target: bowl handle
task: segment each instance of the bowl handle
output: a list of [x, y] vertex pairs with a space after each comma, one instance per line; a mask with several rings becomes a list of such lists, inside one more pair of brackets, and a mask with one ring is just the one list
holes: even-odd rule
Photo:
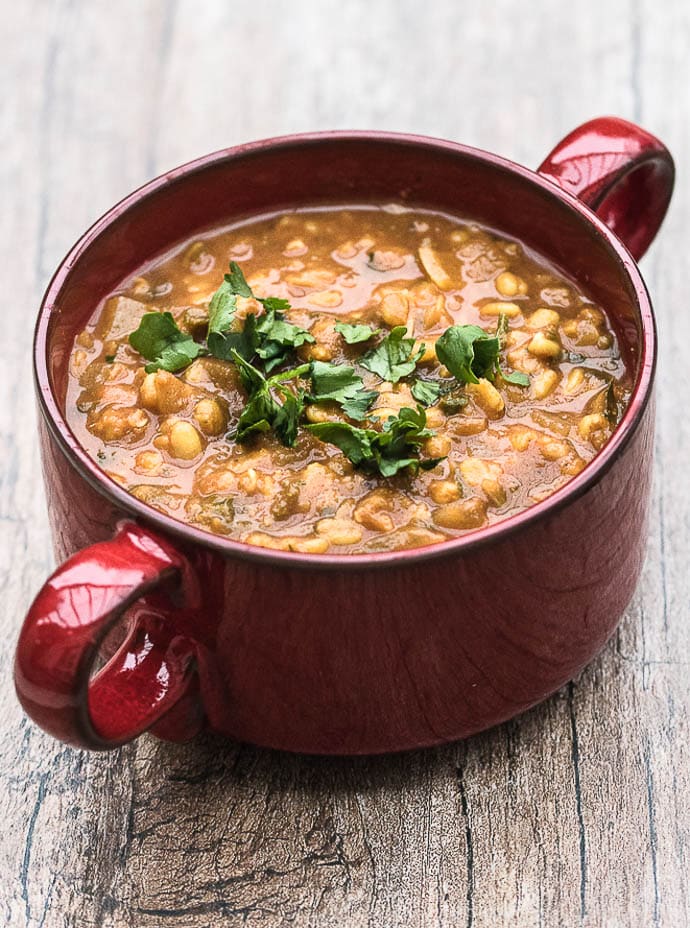
[[636, 260], [640, 259], [653, 240], [665, 216], [673, 191], [675, 171], [671, 154], [661, 141], [640, 127], [621, 118], [608, 116], [594, 119], [581, 125], [559, 142], [539, 167], [539, 171], [588, 205], [621, 239]]
[[[121, 745], [158, 723], [164, 729], [172, 727], [164, 716], [174, 709], [174, 741], [194, 736], [202, 721], [196, 697], [195, 643], [175, 630], [170, 613], [170, 597], [179, 597], [191, 583], [191, 569], [185, 558], [166, 540], [133, 523], [125, 521], [111, 540], [97, 543], [73, 555], [50, 576], [31, 605], [21, 631], [15, 659], [15, 685], [20, 702], [29, 716], [44, 730], [69, 744], [90, 749], [107, 749]], [[136, 604], [137, 615], [116, 652], [97, 674], [91, 675], [101, 642], [126, 610]]]

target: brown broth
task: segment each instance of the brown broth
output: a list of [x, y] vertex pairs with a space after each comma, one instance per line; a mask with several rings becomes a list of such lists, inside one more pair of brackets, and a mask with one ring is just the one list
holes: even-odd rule
[[[67, 406], [69, 423], [81, 443], [110, 477], [162, 512], [210, 531], [261, 546], [309, 552], [353, 553], [430, 545], [504, 519], [553, 493], [586, 465], [609, 438], [616, 421], [611, 408], [624, 409], [632, 386], [607, 315], [573, 284], [521, 244], [448, 215], [391, 205], [298, 211], [248, 221], [194, 238], [123, 282], [121, 288], [99, 306], [72, 351]], [[432, 470], [386, 478], [356, 469], [338, 448], [301, 429], [295, 447], [287, 448], [270, 432], [241, 445], [229, 437], [247, 398], [233, 363], [202, 357], [180, 372], [145, 375], [145, 361], [127, 342], [144, 312], [170, 311], [182, 328], [203, 339], [209, 300], [221, 282], [230, 260], [238, 261], [256, 297], [283, 297], [291, 303], [286, 319], [309, 330], [317, 341], [298, 349], [292, 365], [311, 359], [352, 364], [377, 341], [349, 346], [333, 328], [336, 321], [367, 322], [384, 333], [401, 323], [427, 348], [415, 374], [432, 379], [444, 374], [432, 350], [436, 339], [451, 325], [475, 324], [493, 334], [502, 310], [511, 324], [502, 358], [505, 368], [529, 374], [530, 387], [485, 381], [461, 388], [467, 405], [453, 409], [443, 399], [425, 411], [435, 435], [427, 440], [422, 457], [444, 457]], [[384, 416], [417, 405], [409, 390], [415, 375], [393, 385], [358, 367], [366, 386], [379, 392], [371, 413]], [[340, 407], [327, 403], [307, 407], [307, 421], [344, 420]], [[240, 300], [237, 318], [260, 309], [255, 301]]]

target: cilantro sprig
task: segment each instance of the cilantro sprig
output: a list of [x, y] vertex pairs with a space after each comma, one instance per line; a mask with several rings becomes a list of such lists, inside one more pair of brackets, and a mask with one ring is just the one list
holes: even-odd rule
[[477, 325], [454, 325], [447, 329], [436, 342], [436, 354], [439, 360], [459, 382], [476, 385], [481, 377], [492, 380], [499, 374], [509, 383], [521, 386], [529, 386], [529, 376], [521, 372], [507, 372], [502, 370], [500, 364], [500, 353], [506, 329], [506, 323], [503, 316], [499, 321], [496, 334], [491, 335]]
[[378, 473], [384, 477], [391, 477], [405, 469], [415, 476], [420, 469], [427, 470], [436, 466], [443, 458], [420, 459], [419, 452], [425, 440], [433, 435], [433, 431], [426, 428], [426, 414], [422, 406], [418, 406], [416, 410], [406, 407], [402, 408], [397, 416], [391, 416], [384, 422], [380, 431], [374, 429], [357, 427], [343, 422], [326, 422], [309, 425], [305, 427], [320, 440], [336, 445], [354, 465], [372, 473]]
[[202, 348], [190, 335], [180, 330], [170, 312], [151, 312], [143, 315], [138, 329], [129, 336], [130, 344], [149, 362], [144, 368], [148, 374], [160, 369], [175, 372], [189, 365], [200, 353]]
[[361, 366], [379, 376], [385, 381], [396, 383], [413, 372], [425, 351], [425, 346], [420, 346], [418, 350], [414, 351], [415, 339], [405, 337], [407, 331], [405, 326], [396, 326], [390, 332], [379, 344], [359, 360]]
[[[294, 350], [304, 344], [314, 342], [314, 337], [306, 330], [287, 321], [283, 313], [291, 307], [287, 300], [273, 297], [261, 298], [254, 295], [239, 265], [235, 262], [230, 262], [230, 271], [213, 297], [209, 306], [208, 350], [213, 356], [229, 361], [234, 351], [250, 362], [259, 358], [265, 371], [269, 373], [287, 361]], [[248, 314], [241, 330], [234, 328], [237, 297], [256, 299], [264, 307], [264, 313], [259, 316], [254, 313]]]
[[231, 353], [231, 358], [237, 366], [241, 379], [249, 397], [239, 419], [235, 436], [237, 441], [244, 442], [253, 435], [273, 430], [286, 447], [293, 447], [297, 437], [299, 421], [304, 408], [304, 390], [293, 391], [285, 385], [285, 381], [297, 379], [307, 374], [311, 364], [305, 364], [267, 379], [260, 371], [233, 349]]
[[[170, 313], [148, 313], [143, 316], [138, 329], [129, 336], [130, 344], [150, 362], [146, 367], [147, 372], [163, 369], [172, 372], [179, 371], [200, 355], [207, 354], [223, 360], [231, 360], [234, 351], [248, 362], [259, 361], [265, 372], [269, 373], [289, 360], [295, 349], [304, 344], [314, 342], [314, 337], [306, 330], [287, 321], [284, 312], [291, 307], [287, 300], [273, 297], [261, 298], [254, 295], [239, 265], [235, 262], [230, 262], [230, 271], [210, 300], [208, 328], [205, 347], [181, 330]], [[237, 297], [254, 298], [263, 306], [264, 314], [249, 313], [241, 329], [236, 326]]]
[[366, 342], [379, 332], [367, 324], [354, 324], [337, 322], [334, 326], [335, 331], [341, 334], [346, 343], [350, 345]]
[[309, 399], [315, 402], [333, 401], [339, 404], [346, 415], [350, 418], [357, 420], [365, 418], [372, 403], [378, 394], [376, 390], [367, 390], [364, 386], [362, 379], [355, 372], [354, 367], [347, 365], [340, 365], [317, 361], [312, 361], [310, 372], [312, 387]]

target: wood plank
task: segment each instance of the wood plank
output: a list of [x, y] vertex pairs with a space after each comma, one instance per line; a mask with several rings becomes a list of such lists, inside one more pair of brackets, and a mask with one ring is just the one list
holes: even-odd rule
[[111, 203], [157, 172], [202, 153], [251, 138], [316, 128], [365, 127], [414, 131], [467, 141], [535, 166], [563, 133], [594, 114], [610, 111], [639, 120], [667, 141], [681, 166], [689, 161], [690, 9], [679, 0], [659, 6], [650, 0], [581, 0], [572, 16], [544, 0], [534, 1], [527, 16], [509, 0], [473, 7], [444, 0], [426, 4], [391, 0], [238, 4], [123, 0], [116, 4], [26, 0], [3, 19], [2, 87], [0, 126], [9, 142], [0, 161], [0, 254], [13, 286], [3, 357], [9, 376], [0, 380], [0, 548], [5, 638], [0, 689], [0, 806], [7, 824], [0, 848], [0, 923], [28, 928], [74, 926], [153, 928], [169, 925], [422, 926], [681, 925], [689, 923], [690, 818], [688, 814], [690, 673], [689, 493], [690, 428], [678, 415], [690, 376], [683, 346], [689, 336], [684, 255], [690, 232], [690, 187], [681, 171], [675, 201], [662, 235], [642, 266], [659, 312], [661, 343], [658, 389], [657, 469], [647, 565], [635, 599], [615, 639], [582, 677], [540, 708], [462, 744], [397, 757], [341, 760], [285, 756], [207, 736], [188, 746], [170, 746], [145, 738], [113, 755], [88, 755], [58, 746], [23, 719], [10, 684], [11, 648], [22, 613], [50, 566], [50, 548], [37, 458], [30, 372], [30, 322], [48, 276], [72, 240]]

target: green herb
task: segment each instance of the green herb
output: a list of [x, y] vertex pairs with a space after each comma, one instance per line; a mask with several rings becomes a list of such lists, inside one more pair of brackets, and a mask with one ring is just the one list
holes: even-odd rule
[[226, 274], [224, 278], [225, 282], [229, 285], [233, 294], [247, 298], [253, 298], [253, 293], [247, 282], [243, 272], [240, 266], [237, 262], [232, 261], [229, 266], [230, 268], [230, 273]]
[[357, 427], [342, 422], [325, 422], [306, 426], [319, 439], [336, 445], [354, 465], [373, 473], [378, 473], [385, 477], [390, 477], [405, 469], [414, 475], [421, 469], [427, 470], [436, 466], [443, 458], [419, 459], [419, 452], [424, 440], [435, 433], [426, 428], [426, 414], [420, 405], [416, 410], [406, 407], [401, 409], [397, 417], [390, 417], [383, 424], [381, 431]]
[[332, 401], [339, 403], [347, 417], [358, 420], [365, 418], [367, 411], [378, 394], [374, 391], [368, 390], [364, 387], [362, 379], [355, 372], [353, 367], [346, 365], [338, 365], [317, 361], [311, 363], [311, 373], [312, 389], [309, 399], [315, 402]]
[[457, 380], [464, 383], [478, 383], [480, 377], [493, 376], [500, 345], [498, 336], [490, 336], [480, 327], [473, 325], [455, 326], [448, 328], [436, 342], [436, 353], [439, 361], [446, 366]]
[[456, 379], [463, 383], [478, 383], [480, 378], [493, 380], [498, 373], [509, 383], [524, 386], [529, 386], [529, 376], [520, 372], [502, 372], [500, 365], [500, 351], [507, 321], [500, 316], [496, 335], [490, 335], [481, 328], [474, 325], [450, 326], [436, 342], [436, 353], [440, 362], [446, 366]]
[[[295, 325], [284, 320], [282, 313], [271, 304], [262, 317], [252, 317], [256, 319], [255, 330], [257, 338], [255, 349], [256, 354], [264, 361], [264, 367], [267, 373], [288, 360], [290, 354], [298, 347], [306, 343], [312, 343], [316, 340], [309, 332]], [[268, 302], [269, 297], [264, 303]]]
[[438, 401], [444, 391], [444, 387], [440, 382], [423, 380], [418, 378], [411, 387], [412, 396], [420, 403], [424, 406], [428, 406], [432, 405]]
[[[243, 384], [249, 395], [249, 399], [240, 416], [235, 437], [241, 443], [257, 433], [263, 433], [273, 430], [285, 446], [290, 447], [294, 446], [296, 440], [299, 420], [304, 408], [304, 391], [300, 390], [295, 394], [282, 381], [296, 379], [309, 372], [310, 364], [305, 364], [267, 379], [259, 370], [247, 361], [237, 352], [233, 350], [230, 356], [238, 368]], [[274, 396], [274, 392], [280, 397], [282, 403]]]
[[150, 363], [145, 366], [146, 373], [150, 373], [162, 369], [172, 372], [182, 369], [198, 356], [202, 349], [189, 334], [180, 330], [170, 312], [159, 313], [153, 312], [144, 314], [136, 331], [130, 334], [129, 343]]
[[113, 354], [109, 355], [105, 355], [104, 359], [106, 363], [113, 363], [115, 360], [115, 356], [116, 355]]
[[[314, 338], [304, 329], [285, 321], [283, 311], [291, 307], [287, 300], [273, 297], [261, 298], [255, 297], [245, 278], [241, 268], [236, 262], [230, 262], [230, 273], [226, 274], [223, 282], [212, 298], [209, 307], [208, 347], [211, 354], [223, 360], [230, 360], [234, 350], [248, 362], [258, 356], [264, 362], [263, 366], [268, 373], [286, 361], [294, 349], [308, 342], [314, 342]], [[264, 306], [264, 315], [248, 314], [241, 330], [232, 331], [238, 296], [256, 299]]]
[[214, 293], [209, 304], [208, 321], [208, 330], [209, 340], [212, 335], [224, 335], [230, 330], [236, 309], [236, 300], [237, 294], [229, 280], [224, 279], [218, 290]]
[[341, 323], [339, 322], [334, 325], [335, 330], [342, 335], [346, 343], [350, 345], [365, 342], [372, 338], [378, 332], [366, 324], [359, 324]]
[[530, 383], [529, 376], [525, 373], [517, 371], [507, 372], [500, 368], [500, 373], [503, 380], [511, 384], [523, 387], [529, 387]]
[[422, 346], [415, 352], [414, 350], [415, 338], [406, 338], [406, 326], [397, 326], [381, 341], [379, 345], [366, 354], [360, 361], [361, 366], [379, 376], [385, 381], [395, 383], [413, 372], [419, 360], [424, 353], [426, 347]]

